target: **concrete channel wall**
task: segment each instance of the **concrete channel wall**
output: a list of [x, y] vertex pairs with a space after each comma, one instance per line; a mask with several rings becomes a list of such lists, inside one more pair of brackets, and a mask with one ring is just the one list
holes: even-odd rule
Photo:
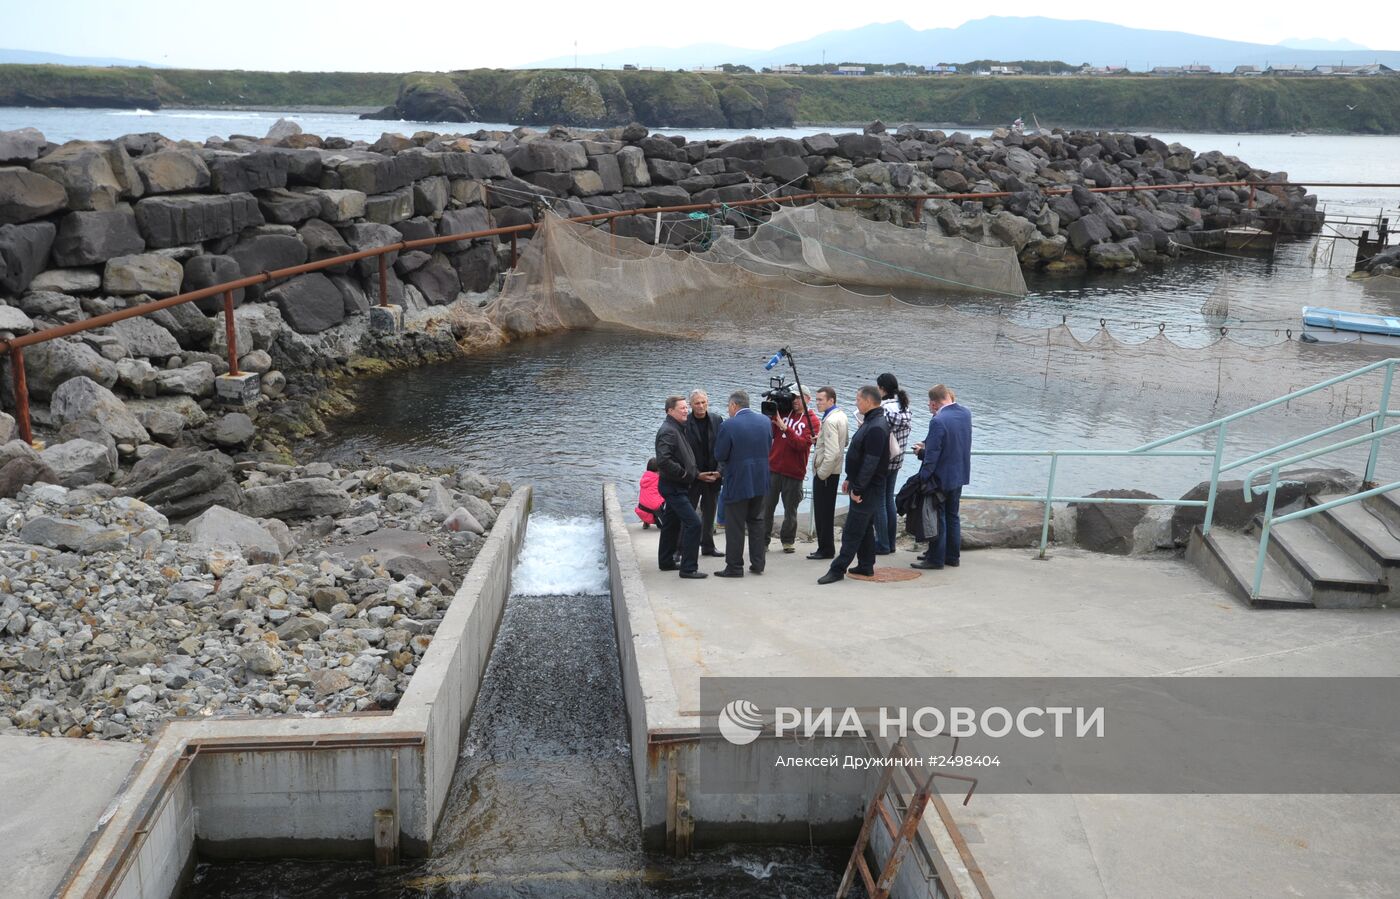
[[337, 716], [227, 719], [169, 723], [150, 747], [55, 896], [128, 898], [165, 899], [177, 893], [198, 857], [320, 857], [369, 858], [374, 844], [374, 814], [383, 808], [396, 811], [401, 852], [414, 857], [428, 854], [444, 806], [459, 749], [510, 588], [511, 575], [526, 531], [531, 500], [530, 487], [521, 487], [505, 507], [450, 606], [402, 701], [393, 712]]

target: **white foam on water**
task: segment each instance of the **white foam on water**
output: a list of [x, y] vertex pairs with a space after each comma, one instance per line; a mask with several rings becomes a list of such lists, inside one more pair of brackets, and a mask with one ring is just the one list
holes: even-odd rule
[[596, 595], [608, 592], [608, 576], [604, 545], [603, 525], [601, 518], [533, 516], [530, 521], [525, 542], [513, 575], [513, 595], [530, 596], [561, 595]]

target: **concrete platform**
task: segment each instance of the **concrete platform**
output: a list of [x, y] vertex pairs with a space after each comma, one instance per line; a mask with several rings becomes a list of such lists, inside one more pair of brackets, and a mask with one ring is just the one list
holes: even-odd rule
[[[1379, 610], [1260, 611], [1247, 608], [1178, 559], [1112, 557], [1059, 548], [1044, 562], [1022, 549], [966, 552], [962, 566], [895, 583], [846, 582], [817, 586], [826, 564], [803, 558], [814, 547], [799, 544], [797, 554], [770, 553], [763, 577], [687, 581], [655, 569], [657, 532], [626, 524], [627, 538], [640, 568], [641, 593], [654, 619], [658, 650], [638, 652], [649, 728], [673, 742], [699, 714], [698, 686], [701, 676], [1400, 676], [1400, 612]], [[1400, 861], [1390, 849], [1400, 832], [1400, 796], [977, 795], [967, 808], [951, 803], [956, 824], [995, 896], [1147, 896], [1400, 895]], [[908, 568], [911, 552], [881, 558], [878, 564]], [[630, 630], [640, 632], [638, 603], [629, 601]], [[718, 570], [722, 559], [702, 559], [702, 571]]]
[[143, 751], [139, 744], [7, 735], [0, 735], [0, 868], [7, 872], [4, 894], [15, 899], [40, 899], [51, 895], [121, 789], [123, 783]]

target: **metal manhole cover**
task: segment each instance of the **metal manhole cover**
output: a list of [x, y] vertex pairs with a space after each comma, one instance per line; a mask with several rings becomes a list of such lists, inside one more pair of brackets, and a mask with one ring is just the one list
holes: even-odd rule
[[880, 583], [898, 582], [911, 580], [921, 577], [922, 572], [917, 570], [894, 568], [875, 568], [873, 576], [856, 575], [848, 572], [848, 577], [856, 580]]

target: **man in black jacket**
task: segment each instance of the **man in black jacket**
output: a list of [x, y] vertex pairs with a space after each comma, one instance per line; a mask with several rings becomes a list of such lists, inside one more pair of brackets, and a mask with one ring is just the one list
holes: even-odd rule
[[682, 396], [669, 396], [666, 401], [666, 417], [655, 437], [655, 455], [659, 469], [659, 490], [665, 502], [665, 513], [659, 536], [658, 560], [659, 568], [664, 571], [676, 570], [675, 558], [678, 542], [680, 547], [679, 577], [699, 580], [708, 576], [698, 571], [698, 556], [701, 526], [699, 518], [689, 497], [689, 490], [699, 475], [694, 454], [687, 439], [684, 425], [689, 413], [688, 401]]
[[[715, 444], [723, 416], [709, 410], [707, 393], [698, 389], [691, 392], [689, 399], [690, 413], [686, 423], [686, 434], [700, 473], [718, 472], [719, 466], [715, 456]], [[717, 550], [714, 540], [714, 526], [720, 491], [719, 478], [709, 480], [698, 477], [689, 490], [690, 501], [698, 510], [702, 521], [701, 542], [701, 553], [706, 556], [720, 557], [725, 554]]]
[[885, 511], [880, 499], [884, 496], [884, 481], [889, 476], [890, 446], [890, 429], [882, 410], [880, 390], [874, 386], [864, 386], [858, 392], [856, 404], [864, 419], [856, 434], [852, 436], [846, 457], [845, 468], [847, 479], [841, 488], [850, 495], [850, 504], [842, 533], [840, 549], [829, 570], [818, 580], [818, 584], [829, 584], [843, 579], [852, 559], [858, 559], [858, 566], [851, 573], [869, 576], [873, 574], [875, 557], [874, 516]]

